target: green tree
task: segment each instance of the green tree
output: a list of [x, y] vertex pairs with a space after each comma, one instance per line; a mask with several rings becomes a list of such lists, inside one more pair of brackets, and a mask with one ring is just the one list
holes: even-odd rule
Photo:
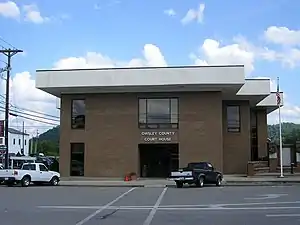
[[45, 155], [49, 155], [58, 156], [59, 154], [59, 146], [57, 142], [49, 140], [42, 140], [38, 142], [38, 144], [37, 148], [39, 152], [40, 153], [44, 153]]

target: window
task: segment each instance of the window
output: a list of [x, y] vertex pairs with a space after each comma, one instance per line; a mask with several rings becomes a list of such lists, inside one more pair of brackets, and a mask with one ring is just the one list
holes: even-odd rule
[[240, 132], [240, 107], [238, 106], [227, 106], [227, 128], [228, 132]]
[[15, 145], [15, 139], [13, 139], [13, 145]]
[[41, 165], [39, 165], [39, 170], [42, 171], [47, 171], [49, 170], [45, 167], [47, 166]]
[[70, 176], [84, 176], [84, 160], [85, 144], [83, 143], [71, 143], [71, 148], [70, 167]]
[[26, 145], [27, 141], [28, 140], [25, 140], [24, 145]]
[[72, 129], [84, 129], [85, 127], [85, 100], [72, 100], [72, 122], [71, 120], [72, 125]]
[[19, 139], [19, 145], [21, 145], [21, 139]]
[[152, 99], [139, 99], [139, 127], [142, 128], [155, 128], [153, 129], [160, 128], [178, 128], [178, 98], [154, 98]]
[[25, 170], [36, 170], [36, 165], [34, 164], [26, 164], [24, 165], [23, 165], [22, 169]]

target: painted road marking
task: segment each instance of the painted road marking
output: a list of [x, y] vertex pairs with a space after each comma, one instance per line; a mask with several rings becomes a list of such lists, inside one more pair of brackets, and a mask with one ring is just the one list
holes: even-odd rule
[[[271, 205], [290, 204], [300, 204], [300, 201], [294, 201], [292, 202], [264, 202], [244, 203], [236, 203], [222, 204], [224, 203], [218, 204], [219, 203], [213, 204], [191, 205], [160, 205], [159, 204], [158, 209], [169, 208], [182, 208], [209, 207], [211, 208], [231, 206], [238, 206], [267, 205]], [[103, 205], [105, 206], [38, 206], [38, 208], [51, 209], [99, 209], [107, 206]], [[116, 206], [117, 208], [124, 209], [130, 208], [143, 209], [143, 208], [147, 209], [151, 209], [155, 206], [151, 206], [147, 205], [149, 206]]]
[[273, 199], [278, 198], [283, 196], [287, 196], [289, 194], [266, 194], [262, 195], [258, 195], [261, 197], [251, 197], [245, 198], [243, 199], [250, 200], [260, 200], [269, 199]]
[[227, 203], [229, 204], [223, 203], [208, 204], [196, 205], [160, 205], [159, 209], [160, 208], [167, 207], [198, 207], [213, 206], [217, 205], [218, 207], [231, 206], [243, 206], [260, 205], [270, 205], [287, 204], [300, 204], [300, 201], [294, 201], [292, 202], [259, 202], [237, 203]]
[[[100, 207], [90, 206], [86, 206], [82, 207], [78, 206], [68, 207], [62, 207], [56, 206], [58, 207], [47, 208], [50, 209], [65, 209], [63, 210], [71, 209], [100, 209], [97, 211], [100, 211], [96, 214], [95, 214], [96, 212], [90, 215], [94, 215], [96, 215], [105, 209], [109, 209], [128, 210], [151, 210], [155, 209], [154, 214], [152, 212], [151, 216], [153, 215], [152, 220], [154, 216], [154, 215], [157, 210], [164, 210], [169, 211], [167, 210], [186, 211], [194, 211], [192, 210], [201, 211], [209, 211], [218, 210], [220, 211], [225, 210], [223, 211], [230, 210], [250, 210], [248, 211], [254, 210], [252, 211], [259, 210], [264, 210], [293, 209], [300, 209], [300, 206], [284, 206], [266, 207], [268, 206], [262, 207], [184, 207], [186, 208], [178, 207], [174, 207], [162, 208], [156, 207], [158, 208], [150, 207], [128, 207], [110, 206], [106, 207], [106, 206], [99, 208]], [[86, 217], [90, 219], [93, 217]], [[86, 223], [89, 220], [85, 220]], [[149, 215], [147, 218], [151, 215], [149, 213]]]
[[266, 217], [300, 217], [300, 214], [268, 214], [270, 215], [266, 215]]
[[98, 210], [91, 214], [87, 217], [75, 224], [78, 225], [82, 225], [90, 220], [105, 209], [106, 209], [119, 200], [125, 196], [129, 193], [136, 189], [135, 187], [133, 188], [132, 188], [128, 191], [119, 196], [115, 199], [104, 206], [100, 208], [98, 206]]
[[164, 188], [162, 192], [156, 202], [154, 206], [151, 210], [148, 216], [144, 222], [143, 225], [150, 225], [150, 224], [153, 219], [156, 212], [157, 211], [160, 204], [168, 188], [166, 188], [168, 187]]

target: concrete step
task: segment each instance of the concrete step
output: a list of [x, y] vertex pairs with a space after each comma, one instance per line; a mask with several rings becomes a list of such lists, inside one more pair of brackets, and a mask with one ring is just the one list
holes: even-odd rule
[[268, 165], [268, 161], [255, 161], [254, 163], [254, 167], [257, 168], [264, 167], [268, 167], [269, 163]]
[[269, 167], [258, 167], [254, 168], [256, 174], [261, 173], [267, 173], [271, 170], [270, 169]]

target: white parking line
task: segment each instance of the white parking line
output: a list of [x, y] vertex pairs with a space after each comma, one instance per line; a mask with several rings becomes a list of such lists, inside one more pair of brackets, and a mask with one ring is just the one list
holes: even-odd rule
[[134, 188], [136, 187], [132, 188], [128, 191], [119, 196], [115, 199], [99, 209], [93, 213], [91, 214], [87, 217], [75, 224], [78, 225], [82, 225], [90, 220], [105, 209], [109, 207], [116, 202], [122, 198], [135, 189], [137, 188]]
[[[295, 201], [293, 202], [264, 202], [244, 203], [227, 203], [229, 204], [221, 203], [211, 204], [191, 205], [160, 205], [157, 207], [158, 209], [171, 208], [197, 208], [202, 207], [217, 208], [229, 206], [245, 206], [266, 205], [287, 205], [292, 204], [290, 205], [300, 204], [300, 201]], [[107, 208], [111, 209], [115, 207], [108, 207], [104, 205], [105, 206], [38, 206], [38, 208], [51, 209], [96, 209]], [[148, 210], [153, 208], [156, 206], [147, 205], [149, 206], [136, 206], [132, 205], [134, 206], [116, 206], [116, 208], [125, 209], [146, 209]]]
[[167, 186], [166, 188], [164, 188], [162, 192], [156, 202], [154, 206], [150, 212], [148, 216], [144, 222], [143, 225], [150, 225], [151, 221], [152, 221], [157, 210], [167, 190]]
[[266, 217], [300, 217], [300, 214], [268, 214], [270, 215], [266, 215]]
[[[213, 207], [162, 207], [164, 208], [156, 207], [148, 207], [128, 206], [124, 207], [120, 206], [104, 206], [100, 208], [97, 206], [56, 206], [52, 207], [47, 207], [47, 209], [60, 209], [64, 210], [73, 209], [98, 209], [97, 214], [104, 210], [104, 209], [108, 209], [131, 210], [152, 210], [145, 221], [151, 221], [153, 218], [157, 210], [168, 211], [168, 210], [177, 211], [213, 211], [215, 210], [222, 211], [233, 210], [231, 211], [238, 210], [247, 210], [251, 211], [260, 210], [277, 210], [296, 209], [300, 209], [300, 206], [282, 206], [266, 207], [268, 206], [262, 207], [264, 206], [258, 207], [219, 207], [221, 206]], [[145, 225], [149, 225], [149, 222], [145, 223], [143, 224]], [[93, 216], [89, 217], [92, 218]], [[87, 222], [88, 220], [84, 221]]]
[[168, 207], [166, 208], [173, 207], [208, 207], [215, 206], [217, 205], [218, 207], [227, 206], [243, 206], [260, 205], [270, 205], [287, 204], [300, 204], [300, 201], [294, 201], [292, 202], [259, 202], [241, 203], [219, 203], [211, 204], [193, 205], [160, 205], [159, 208], [161, 208]]

